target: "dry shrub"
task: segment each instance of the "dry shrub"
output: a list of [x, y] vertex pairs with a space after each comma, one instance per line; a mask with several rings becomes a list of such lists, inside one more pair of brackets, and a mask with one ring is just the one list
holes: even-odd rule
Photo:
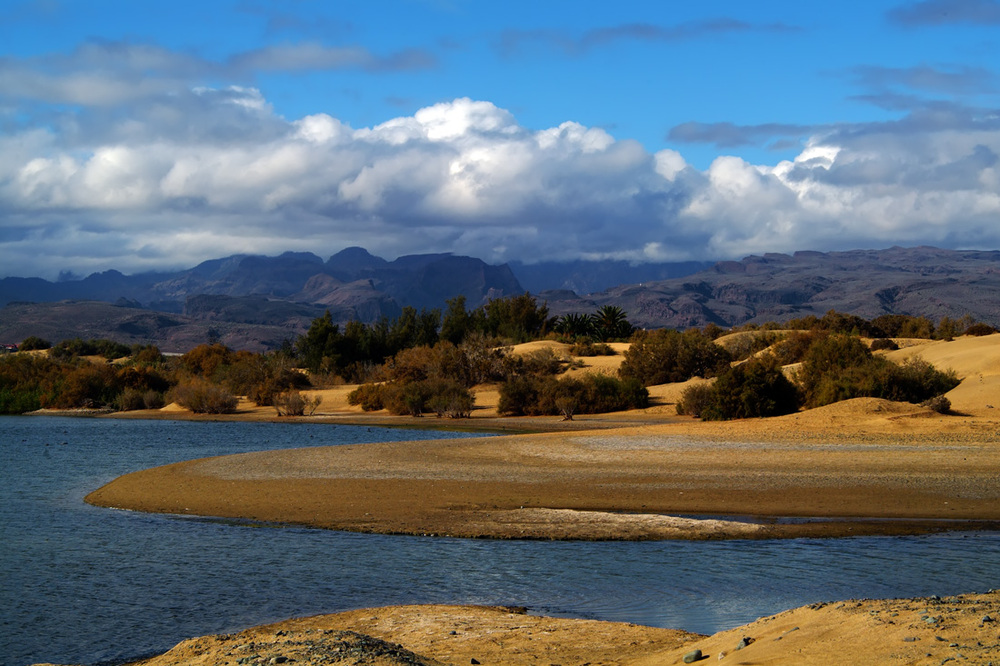
[[928, 408], [935, 412], [942, 414], [946, 414], [950, 413], [951, 407], [951, 403], [949, 399], [943, 395], [938, 395], [927, 400], [920, 404], [923, 407]]
[[182, 406], [187, 408], [196, 413], [222, 414], [235, 412], [238, 403], [238, 399], [222, 387], [199, 380], [194, 380], [177, 385], [173, 390], [173, 400]]
[[569, 351], [570, 355], [581, 357], [608, 356], [616, 355], [617, 352], [608, 343], [594, 343], [588, 340], [586, 340], [572, 345]]
[[349, 405], [360, 405], [364, 411], [376, 411], [384, 408], [383, 393], [383, 384], [372, 384], [364, 384], [355, 389], [348, 394], [347, 398]]
[[304, 396], [298, 391], [293, 390], [284, 392], [275, 395], [272, 400], [278, 416], [297, 416], [312, 415], [322, 402], [322, 395], [316, 395], [311, 398]]

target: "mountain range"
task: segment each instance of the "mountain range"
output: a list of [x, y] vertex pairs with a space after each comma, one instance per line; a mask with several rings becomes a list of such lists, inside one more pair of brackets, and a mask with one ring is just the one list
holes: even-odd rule
[[314, 318], [329, 310], [336, 321], [392, 319], [405, 307], [445, 309], [447, 300], [462, 294], [469, 309], [498, 298], [531, 291], [555, 315], [593, 311], [604, 305], [622, 306], [632, 323], [641, 327], [701, 327], [711, 323], [728, 327], [750, 322], [781, 321], [834, 309], [870, 318], [883, 314], [923, 315], [932, 318], [969, 316], [1000, 326], [1000, 251], [949, 251], [930, 247], [753, 255], [739, 261], [666, 263], [633, 265], [618, 261], [490, 265], [477, 258], [440, 254], [409, 255], [389, 261], [352, 246], [325, 260], [312, 253], [286, 253], [276, 257], [238, 255], [207, 261], [185, 271], [128, 275], [112, 270], [82, 278], [52, 282], [37, 278], [6, 277], [0, 284], [0, 342], [17, 342], [32, 334], [55, 341], [74, 337], [115, 339], [127, 343], [155, 343], [166, 351], [183, 351], [209, 339], [219, 339], [235, 348], [258, 350], [276, 347], [299, 336]]

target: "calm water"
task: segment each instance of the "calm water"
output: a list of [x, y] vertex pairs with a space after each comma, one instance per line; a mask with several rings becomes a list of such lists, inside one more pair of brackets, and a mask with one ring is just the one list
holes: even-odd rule
[[368, 535], [290, 528], [250, 526], [228, 521], [147, 515], [89, 507], [81, 501], [85, 493], [128, 471], [185, 459], [242, 451], [370, 441], [413, 440], [404, 446], [420, 446], [418, 439], [449, 434], [332, 425], [211, 423], [8, 417], [0, 418], [0, 568], [0, 665], [18, 666], [36, 661], [90, 664], [132, 658], [167, 649], [186, 637], [234, 630], [289, 617], [397, 603], [467, 603], [524, 605], [539, 613], [633, 622], [710, 633], [791, 607], [817, 601], [857, 597], [911, 596], [981, 591], [1000, 586], [1000, 534], [959, 534], [926, 537], [763, 541], [612, 543], [483, 541]]

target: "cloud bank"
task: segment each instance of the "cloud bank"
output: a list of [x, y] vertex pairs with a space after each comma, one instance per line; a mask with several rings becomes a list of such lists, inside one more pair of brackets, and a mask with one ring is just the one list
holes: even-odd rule
[[[290, 120], [277, 115], [258, 90], [244, 86], [186, 88], [168, 77], [156, 77], [156, 89], [104, 87], [75, 79], [54, 64], [50, 80], [36, 80], [35, 97], [73, 105], [29, 125], [0, 105], [0, 262], [2, 274], [54, 276], [63, 269], [83, 273], [111, 268], [131, 272], [192, 266], [201, 260], [236, 253], [276, 254], [286, 250], [311, 250], [323, 256], [357, 244], [383, 256], [448, 251], [482, 257], [488, 261], [611, 258], [647, 261], [737, 257], [760, 252], [931, 244], [949, 247], [1000, 248], [1000, 115], [996, 111], [943, 103], [921, 105], [895, 121], [818, 127], [784, 126], [688, 125], [674, 130], [688, 140], [733, 145], [767, 136], [809, 135], [796, 159], [768, 165], [722, 155], [703, 171], [690, 167], [678, 151], [649, 152], [641, 145], [571, 121], [544, 130], [522, 127], [511, 113], [488, 102], [459, 97], [371, 127], [354, 128], [323, 112]], [[278, 66], [380, 66], [363, 55], [305, 51], [269, 55]], [[183, 59], [154, 50], [142, 51], [143, 67], [170, 71], [183, 83]], [[957, 72], [957, 82], [917, 71], [904, 73], [931, 87], [957, 85], [977, 72]], [[0, 101], [19, 68], [9, 64], [0, 70]], [[857, 75], [880, 81], [899, 72], [868, 71]]]

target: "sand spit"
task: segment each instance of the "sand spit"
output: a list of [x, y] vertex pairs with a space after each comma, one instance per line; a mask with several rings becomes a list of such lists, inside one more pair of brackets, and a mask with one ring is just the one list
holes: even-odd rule
[[1000, 428], [952, 427], [954, 417], [938, 415], [914, 406], [864, 399], [796, 415], [734, 424], [665, 424], [569, 433], [545, 433], [467, 439], [369, 444], [251, 453], [179, 463], [126, 475], [87, 496], [88, 503], [144, 511], [240, 518], [366, 532], [507, 538], [582, 539], [753, 538], [915, 533], [947, 529], [997, 529], [1000, 520]]
[[163, 655], [137, 662], [135, 666], [183, 666], [292, 663], [305, 666], [324, 664], [625, 664], [642, 665], [679, 664], [701, 652], [697, 662], [731, 664], [772, 664], [825, 665], [886, 664], [1000, 663], [1000, 592], [984, 594], [897, 600], [857, 600], [816, 604], [780, 613], [713, 636], [621, 623], [533, 616], [514, 608], [454, 606], [400, 606], [370, 609], [285, 621], [232, 634], [202, 637], [184, 641]]

